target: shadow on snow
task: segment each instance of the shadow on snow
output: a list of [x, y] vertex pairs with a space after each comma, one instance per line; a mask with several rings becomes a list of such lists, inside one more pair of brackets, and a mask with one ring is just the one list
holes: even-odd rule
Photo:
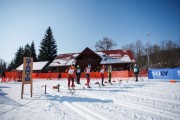
[[103, 100], [95, 98], [83, 97], [68, 96], [62, 96], [56, 95], [52, 95], [48, 94], [50, 95], [46, 95], [48, 99], [49, 100], [56, 101], [65, 102], [63, 101], [74, 102], [96, 102], [107, 103], [111, 103], [114, 101], [110, 100]]

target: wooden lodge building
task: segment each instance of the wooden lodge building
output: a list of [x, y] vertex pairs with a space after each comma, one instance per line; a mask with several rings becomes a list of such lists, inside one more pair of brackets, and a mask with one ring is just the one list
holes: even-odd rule
[[53, 72], [64, 72], [67, 68], [69, 66], [73, 64], [77, 65], [75, 66], [79, 65], [81, 69], [81, 71], [84, 71], [84, 68], [89, 64], [91, 64], [91, 69], [94, 71], [98, 71], [103, 64], [106, 65], [112, 65], [113, 69], [114, 70], [118, 71], [125, 70], [130, 70], [131, 65], [135, 62], [134, 56], [130, 50], [116, 50], [98, 51], [93, 51], [89, 48], [87, 47], [80, 53], [76, 53], [60, 54], [54, 59], [52, 63], [50, 63], [49, 67], [52, 71]]

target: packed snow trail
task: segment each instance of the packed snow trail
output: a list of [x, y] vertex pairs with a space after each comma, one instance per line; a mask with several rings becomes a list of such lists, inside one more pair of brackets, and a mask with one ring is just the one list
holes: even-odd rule
[[[74, 94], [68, 93], [67, 88], [67, 80], [38, 80], [33, 82], [33, 98], [30, 97], [30, 85], [25, 85], [24, 99], [21, 99], [21, 83], [14, 82], [6, 83], [0, 83], [0, 120], [8, 120], [17, 119], [21, 120], [34, 119], [48, 120], [50, 119], [57, 120], [61, 119], [66, 120], [83, 120], [87, 119], [100, 120], [106, 119], [111, 120], [172, 120], [179, 120], [180, 116], [180, 102], [179, 104], [180, 96], [180, 83], [171, 84], [167, 82], [138, 82], [129, 81], [128, 83], [124, 82], [120, 84], [116, 82], [112, 85], [106, 84], [106, 86], [99, 88], [97, 84], [93, 84], [97, 81], [92, 81], [91, 84], [92, 88], [88, 89], [89, 88], [82, 89], [85, 81], [80, 81], [83, 83], [80, 85], [76, 85]], [[60, 91], [53, 89], [53, 86], [57, 85], [60, 84]], [[44, 94], [44, 85], [47, 85], [47, 94]]]
[[[174, 120], [179, 120], [180, 116], [180, 115], [172, 113], [173, 112], [170, 112], [158, 109], [144, 106], [142, 105], [131, 102], [128, 101], [128, 102], [122, 100], [118, 100], [112, 99], [113, 103], [118, 104], [118, 105], [134, 109], [141, 111], [144, 113], [149, 112], [147, 113], [153, 114], [158, 116], [162, 116], [160, 117]], [[105, 96], [101, 95], [101, 96], [89, 93], [82, 93], [83, 95], [88, 96], [94, 98], [98, 98], [103, 100], [105, 99], [109, 99], [109, 96]]]
[[[92, 88], [93, 89], [80, 90], [76, 90], [76, 93], [74, 97], [77, 97], [81, 95], [82, 96], [87, 96], [91, 98], [95, 98], [105, 100], [109, 100], [113, 101], [112, 104], [116, 104], [124, 107], [136, 110], [137, 113], [137, 109], [139, 111], [143, 111], [143, 113], [147, 113], [147, 112], [154, 115], [159, 116], [161, 116], [161, 118], [157, 117], [155, 118], [160, 119], [165, 119], [164, 115], [168, 117], [165, 118], [170, 119], [175, 119], [172, 117], [169, 117], [169, 114], [171, 115], [172, 114], [168, 112], [163, 113], [164, 114], [160, 114], [157, 112], [162, 112], [162, 111], [146, 107], [145, 107], [142, 105], [137, 105], [134, 103], [122, 101], [109, 98], [109, 96], [104, 97], [103, 95], [97, 95], [90, 93], [93, 92], [94, 89]], [[98, 88], [97, 88], [100, 92], [101, 90], [104, 89], [107, 87], [103, 87], [103, 89], [102, 87], [100, 91], [100, 89]], [[66, 89], [62, 87], [61, 87], [61, 89]], [[59, 94], [64, 94], [64, 92], [63, 92]], [[89, 107], [86, 104], [87, 108]], [[123, 115], [122, 118], [124, 119], [126, 118], [123, 118]], [[168, 115], [166, 115], [167, 113], [168, 113]], [[148, 117], [143, 117], [146, 118]], [[130, 119], [132, 118], [127, 118]], [[104, 105], [106, 105], [105, 103]], [[172, 115], [173, 116], [175, 114]], [[89, 93], [86, 93], [87, 92]], [[102, 111], [102, 108], [101, 109]]]
[[48, 88], [47, 91], [48, 92], [50, 93], [48, 94], [54, 94], [59, 96], [60, 98], [61, 96], [61, 100], [64, 100], [63, 104], [64, 104], [72, 110], [85, 118], [85, 119], [90, 120], [108, 120], [108, 119], [90, 110], [77, 103], [73, 102], [73, 100], [66, 98], [60, 94]]

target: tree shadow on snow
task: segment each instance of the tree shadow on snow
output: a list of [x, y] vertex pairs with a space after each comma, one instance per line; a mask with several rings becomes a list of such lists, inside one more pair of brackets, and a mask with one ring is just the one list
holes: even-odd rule
[[3, 96], [8, 95], [6, 93], [2, 92], [0, 92], [0, 96]]
[[99, 90], [94, 89], [94, 90], [91, 91], [95, 91], [99, 92], [97, 91], [106, 92], [129, 92], [131, 91], [119, 89], [111, 89], [113, 90], [105, 89], [97, 89]]
[[0, 86], [0, 88], [9, 88], [11, 87], [4, 86]]
[[63, 102], [67, 101], [71, 103], [72, 102], [89, 102], [93, 103], [91, 102], [97, 103], [101, 102], [102, 103], [111, 103], [114, 101], [110, 100], [104, 100], [96, 98], [82, 97], [69, 96], [65, 96], [53, 95], [55, 96], [51, 95], [46, 95], [48, 98], [48, 100], [56, 101]]
[[22, 82], [8, 82], [10, 83], [6, 83], [9, 84], [22, 84]]
[[16, 106], [20, 106], [21, 104], [5, 96], [6, 95], [8, 94], [5, 93], [0, 93], [0, 98], [1, 96], [0, 103], [0, 104], [9, 105]]

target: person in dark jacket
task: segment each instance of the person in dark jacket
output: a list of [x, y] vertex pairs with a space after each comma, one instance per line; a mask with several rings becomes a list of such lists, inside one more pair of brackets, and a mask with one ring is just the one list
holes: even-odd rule
[[77, 84], [80, 84], [80, 79], [81, 73], [81, 69], [79, 65], [77, 65], [76, 72], [76, 76]]
[[134, 68], [134, 75], [136, 79], [135, 81], [138, 82], [138, 80], [139, 68], [138, 67], [135, 63]]

